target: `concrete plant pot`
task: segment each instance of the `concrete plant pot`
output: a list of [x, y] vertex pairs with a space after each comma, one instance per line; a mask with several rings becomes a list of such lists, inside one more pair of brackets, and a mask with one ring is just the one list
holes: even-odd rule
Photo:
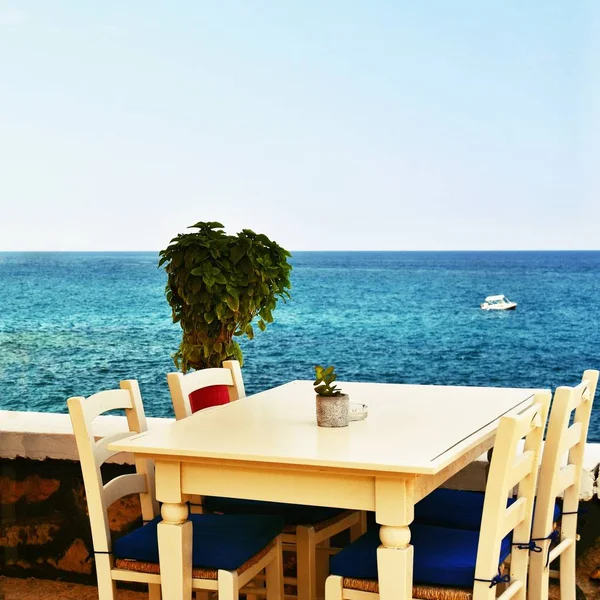
[[348, 426], [349, 422], [349, 397], [346, 393], [336, 396], [324, 396], [316, 395], [316, 408], [317, 422], [318, 426], [331, 428]]

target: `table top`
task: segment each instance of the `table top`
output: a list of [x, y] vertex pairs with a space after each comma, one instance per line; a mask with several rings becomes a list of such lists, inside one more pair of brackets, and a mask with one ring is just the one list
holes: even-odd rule
[[363, 383], [339, 383], [340, 388], [350, 396], [350, 401], [368, 405], [368, 417], [343, 428], [321, 428], [316, 425], [315, 398], [312, 381], [294, 381], [279, 387], [220, 406], [203, 410], [190, 417], [154, 431], [148, 431], [110, 444], [108, 449], [166, 458], [214, 459], [380, 472], [433, 474], [438, 472], [466, 451], [495, 433], [499, 418], [509, 412], [523, 409], [531, 404], [534, 394], [543, 390], [527, 389]]

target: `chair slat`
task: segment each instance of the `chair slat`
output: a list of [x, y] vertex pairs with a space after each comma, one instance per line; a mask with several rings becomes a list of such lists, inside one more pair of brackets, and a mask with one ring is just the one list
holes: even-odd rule
[[528, 435], [533, 429], [540, 426], [542, 416], [541, 414], [542, 408], [539, 403], [536, 402], [518, 414], [518, 418], [514, 435], [519, 439], [521, 439]]
[[526, 476], [531, 472], [533, 463], [535, 457], [533, 452], [528, 451], [518, 456], [513, 467], [512, 467], [507, 475], [506, 486], [506, 492], [507, 494]]
[[95, 457], [98, 464], [102, 464], [117, 453], [112, 451], [109, 451], [107, 447], [110, 443], [123, 439], [132, 435], [131, 430], [126, 432], [120, 432], [104, 437], [95, 443], [94, 452]]
[[[501, 524], [501, 538], [505, 537], [509, 532], [514, 530], [518, 524], [522, 522], [526, 514], [527, 502], [526, 498], [518, 498], [511, 506], [507, 508]], [[529, 540], [525, 540], [526, 543]]]
[[132, 402], [129, 392], [125, 390], [109, 390], [97, 393], [87, 398], [83, 404], [83, 409], [86, 420], [89, 424], [99, 415], [111, 410], [126, 410], [132, 408]]
[[570, 426], [562, 437], [560, 443], [559, 456], [562, 456], [566, 451], [571, 449], [574, 446], [581, 441], [582, 437], [583, 430], [583, 426], [581, 422], [576, 422]]
[[553, 492], [554, 497], [556, 497], [566, 490], [568, 488], [574, 484], [576, 475], [576, 466], [573, 464], [569, 464], [560, 470], [560, 472], [556, 480]]
[[573, 388], [569, 403], [569, 412], [575, 410], [587, 397], [590, 384], [586, 381], [582, 381], [580, 384]]
[[561, 542], [550, 551], [549, 556], [547, 563], [550, 564], [568, 548], [575, 544], [575, 538], [565, 538]]
[[187, 374], [184, 378], [184, 389], [188, 394], [198, 389], [206, 387], [220, 385], [231, 386], [234, 384], [230, 369], [218, 368], [209, 368], [200, 370]]
[[146, 493], [147, 489], [147, 484], [145, 475], [138, 473], [133, 474], [127, 474], [119, 476], [113, 479], [104, 486], [103, 491], [104, 502], [106, 509], [116, 501], [121, 498], [128, 495]]
[[507, 587], [501, 595], [497, 597], [497, 600], [509, 600], [515, 596], [524, 586], [523, 582], [519, 580], [515, 580]]

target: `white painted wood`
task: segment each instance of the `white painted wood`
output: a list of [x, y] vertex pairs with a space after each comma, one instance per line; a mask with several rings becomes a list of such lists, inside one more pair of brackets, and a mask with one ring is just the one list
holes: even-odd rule
[[315, 600], [317, 595], [316, 568], [316, 544], [314, 528], [309, 526], [297, 526], [296, 531], [297, 559], [298, 600]]
[[161, 510], [164, 519], [158, 525], [159, 556], [161, 568], [161, 583], [163, 600], [191, 600], [192, 584], [192, 521], [186, 521], [182, 523], [172, 522], [165, 518], [165, 512]]
[[[142, 406], [137, 396], [139, 389], [136, 382], [121, 382], [129, 389], [112, 390], [98, 393], [86, 399], [82, 397], [70, 398], [67, 402], [80, 458], [91, 526], [94, 549], [97, 553], [106, 553], [112, 551], [107, 513], [107, 508], [119, 498], [135, 489], [135, 492], [146, 492], [150, 484], [145, 474], [124, 476], [104, 486], [102, 482], [100, 467], [103, 461], [116, 452], [103, 445], [98, 446], [95, 440], [91, 422], [105, 410], [126, 409], [129, 433], [145, 431], [146, 424]], [[150, 519], [154, 517], [151, 505], [143, 518]], [[147, 462], [145, 458], [140, 458], [140, 464]], [[131, 482], [135, 482], [132, 488]]]
[[[120, 439], [122, 435], [113, 434], [105, 441], [96, 442], [92, 427], [92, 421], [106, 410], [123, 409], [126, 413], [129, 435], [133, 432], [139, 433], [146, 430], [146, 423], [137, 381], [122, 381], [120, 390], [112, 390], [96, 394], [86, 399], [82, 397], [70, 398], [67, 402], [80, 458], [92, 534], [98, 583], [99, 596], [101, 600], [114, 600], [115, 590], [115, 579], [112, 575], [114, 564], [107, 509], [118, 499], [129, 494], [140, 493], [143, 519], [150, 520], [155, 516], [157, 505], [152, 493], [151, 461], [141, 457], [135, 460], [140, 472], [118, 477], [103, 485], [100, 467], [114, 452], [108, 449], [108, 443]], [[158, 600], [156, 588], [152, 587], [149, 592], [154, 600]]]
[[116, 600], [116, 584], [111, 575], [111, 571], [113, 567], [113, 560], [111, 555], [105, 554], [95, 554], [95, 561], [99, 600]]
[[[246, 396], [239, 362], [233, 360], [223, 362], [223, 368], [204, 369], [184, 375], [180, 373], [170, 373], [167, 377], [177, 421], [192, 415], [189, 395], [196, 390], [215, 385], [228, 385], [230, 402]], [[353, 525], [361, 523], [357, 512], [352, 521], [352, 525], [344, 523], [345, 527], [340, 528], [340, 524], [321, 529], [319, 533], [319, 540], [316, 540], [314, 529], [305, 527], [301, 532], [296, 531], [296, 537], [294, 541], [294, 550], [297, 555], [298, 571], [303, 574], [296, 579], [299, 600], [316, 600], [317, 595], [316, 572], [316, 546], [322, 540], [328, 539], [337, 533]], [[203, 496], [197, 494], [190, 494], [190, 508], [193, 513], [202, 513]], [[267, 486], [266, 491], [269, 495], [264, 498], [273, 501], [272, 486]], [[203, 474], [197, 472], [194, 476], [199, 483], [205, 481]], [[217, 492], [205, 491], [205, 495], [222, 495]], [[237, 473], [239, 481], [241, 474], [245, 480], [246, 472], [244, 469], [244, 473]], [[228, 477], [224, 470], [219, 477]], [[319, 589], [321, 596], [324, 589]]]
[[[384, 600], [410, 597], [412, 574], [412, 549], [407, 525], [412, 519], [414, 503], [454, 474], [467, 462], [492, 447], [500, 416], [524, 411], [534, 403], [535, 390], [375, 384], [343, 384], [353, 399], [369, 405], [369, 418], [339, 430], [316, 428], [312, 382], [293, 382], [261, 394], [197, 413], [158, 432], [141, 435], [109, 445], [110, 449], [119, 449], [157, 458], [157, 498], [167, 502], [173, 496], [194, 493], [320, 504], [327, 498], [327, 505], [351, 508], [376, 508], [382, 528], [381, 568]], [[178, 492], [161, 483], [161, 463], [170, 460], [182, 465]], [[342, 478], [351, 479], [352, 485], [343, 486]], [[236, 435], [223, 435], [223, 431], [235, 431]], [[461, 413], [460, 423], [453, 417]]]
[[[501, 542], [509, 530], [513, 529], [513, 542], [529, 543], [532, 523], [534, 501], [542, 449], [543, 433], [547, 418], [550, 401], [550, 393], [536, 393], [533, 405], [518, 414], [503, 417], [500, 422], [492, 456], [485, 496], [475, 575], [477, 579], [485, 581], [474, 581], [474, 600], [490, 600], [496, 596], [495, 591], [485, 580], [491, 580], [497, 573]], [[505, 593], [520, 600], [525, 599], [529, 554], [527, 550], [513, 549], [510, 565], [511, 584]], [[506, 508], [506, 497], [516, 484], [518, 501], [511, 507]], [[519, 472], [522, 478], [515, 483], [515, 472]], [[528, 465], [528, 472], [523, 472], [522, 465]], [[520, 440], [524, 437], [525, 441], [523, 448]]]
[[121, 569], [113, 568], [111, 571], [111, 577], [116, 581], [122, 581], [143, 583], [147, 583], [151, 585], [160, 585], [160, 575], [127, 570], [128, 569]]
[[233, 386], [229, 387], [229, 391], [230, 401], [234, 401], [246, 396], [240, 364], [238, 360], [228, 360], [223, 362], [223, 368], [230, 370], [233, 382]]
[[[589, 370], [584, 372], [582, 383], [575, 387], [559, 387], [555, 394], [544, 449], [532, 534], [542, 549], [541, 553], [532, 554], [531, 559], [528, 594], [532, 600], [547, 600], [550, 577], [548, 556], [550, 541], [545, 538], [552, 532], [554, 507], [557, 495], [564, 491], [563, 514], [560, 524], [560, 542], [550, 555], [553, 559], [560, 556], [560, 587], [562, 600], [575, 600], [575, 559], [577, 532], [577, 521], [585, 446], [591, 413], [599, 376], [599, 371]], [[575, 410], [573, 425], [568, 425]], [[562, 462], [567, 452], [567, 463]]]
[[[153, 461], [141, 456], [136, 456], [134, 462], [137, 473], [144, 476], [146, 480], [146, 490], [139, 492], [142, 516], [143, 520], [148, 521], [160, 512], [157, 499], [156, 501], [155, 490], [154, 467]], [[125, 380], [120, 382], [120, 388], [128, 392], [131, 399], [132, 405], [131, 409], [125, 410], [128, 427], [130, 431], [141, 432], [147, 431], [148, 427], [138, 382], [135, 380]]]
[[137, 473], [135, 474], [125, 474], [117, 477], [108, 482], [104, 487], [104, 500], [106, 507], [110, 506], [119, 499], [127, 495], [145, 493], [147, 490], [147, 480], [144, 474]]
[[266, 567], [266, 576], [267, 600], [282, 600], [284, 596], [283, 564], [282, 555], [282, 546], [281, 537], [277, 538], [275, 552], [275, 560], [272, 560]]
[[376, 478], [375, 485], [376, 501], [375, 499], [376, 520], [379, 524], [405, 526], [410, 524], [414, 520], [415, 486], [414, 479], [410, 477], [395, 479], [380, 477]]
[[193, 392], [206, 387], [221, 385], [228, 387], [230, 402], [246, 396], [239, 362], [234, 360], [224, 361], [222, 368], [213, 368], [203, 369], [186, 374], [177, 372], [169, 373], [167, 377], [176, 419], [181, 420], [192, 415], [189, 395]]
[[[475, 575], [479, 581], [474, 581], [474, 600], [491, 600], [496, 598], [496, 588], [490, 587], [489, 582], [497, 573], [501, 542], [509, 528], [514, 529], [513, 540], [529, 541], [539, 464], [541, 459], [543, 431], [545, 426], [550, 402], [550, 393], [537, 393], [532, 404], [518, 413], [502, 417], [498, 428], [485, 496]], [[410, 530], [408, 526], [414, 515], [410, 509], [411, 486], [404, 490], [405, 502], [394, 505], [393, 498], [400, 494], [390, 485], [378, 486], [376, 502], [378, 507], [377, 518], [378, 522], [395, 521], [395, 526], [381, 525], [380, 536], [382, 544], [377, 551], [379, 590], [380, 597], [398, 600], [412, 599], [413, 548], [410, 544]], [[514, 550], [510, 565], [510, 583], [500, 597], [524, 600], [527, 580], [528, 550]], [[325, 600], [335, 600], [339, 593], [339, 578], [329, 577], [326, 589], [330, 594]], [[512, 506], [506, 509], [507, 492], [517, 485], [518, 499]], [[342, 598], [357, 599], [366, 597], [347, 590], [342, 590]], [[520, 443], [524, 436], [526, 441], [523, 447]], [[445, 598], [446, 592], [442, 590], [440, 595]]]
[[[0, 447], [0, 457], [9, 459], [20, 458], [35, 460], [55, 459], [60, 460], [79, 460], [71, 422], [68, 414], [12, 411], [0, 409], [0, 433], [2, 440]], [[486, 455], [481, 455], [461, 469], [457, 474], [443, 484], [446, 488], [480, 491], [484, 491], [488, 461]], [[586, 442], [584, 457], [581, 475], [580, 501], [588, 501], [598, 496], [596, 483], [598, 468], [600, 464], [600, 444]], [[101, 415], [94, 422], [95, 436], [97, 440], [125, 429], [126, 418], [121, 416]], [[107, 462], [117, 464], [134, 464], [133, 454], [122, 452], [112, 456]], [[167, 426], [174, 420], [169, 418], [146, 417], [149, 430]]]
[[94, 451], [97, 461], [102, 464], [116, 454], [112, 451], [108, 450], [108, 445], [121, 439], [123, 439], [131, 436], [131, 431], [120, 431], [109, 435], [96, 442]]
[[[179, 600], [191, 598], [191, 589], [217, 590], [216, 581], [191, 578], [192, 522], [187, 520], [188, 512], [181, 489], [181, 463], [174, 461], [159, 461], [157, 467], [161, 475], [161, 491], [166, 500], [161, 509], [163, 520], [158, 526], [160, 565], [171, 575], [161, 580], [161, 576], [114, 568], [107, 508], [124, 495], [139, 494], [143, 520], [152, 520], [158, 512], [158, 503], [154, 493], [155, 483], [154, 463], [139, 453], [135, 457], [136, 473], [118, 476], [104, 486], [100, 470], [102, 463], [119, 451], [109, 446], [134, 433], [138, 434], [148, 430], [138, 384], [135, 380], [121, 381], [121, 389], [102, 392], [86, 398], [80, 397], [70, 398], [67, 403], [81, 463], [93, 539], [100, 600], [115, 600], [115, 580], [148, 583], [150, 600]], [[92, 424], [105, 410], [121, 409], [125, 411], [128, 432], [113, 432], [96, 443]], [[269, 581], [274, 581], [274, 590], [269, 591], [269, 598], [276, 600], [284, 596], [277, 591], [282, 585], [273, 573], [273, 563], [281, 567], [281, 540], [274, 549], [247, 573], [249, 575], [258, 569], [269, 568]], [[223, 597], [237, 597], [238, 587], [231, 594], [229, 587], [238, 581], [237, 573], [224, 576], [226, 587]]]
[[[412, 600], [413, 563], [413, 548], [410, 544], [397, 548], [387, 547], [383, 543], [377, 550], [377, 559], [379, 579], [379, 597], [392, 600]], [[326, 596], [325, 600], [329, 600]]]
[[343, 578], [339, 576], [331, 575], [326, 579], [325, 598], [328, 600], [342, 600], [343, 582]]
[[275, 477], [269, 466], [262, 463], [248, 463], [232, 466], [227, 462], [213, 461], [207, 462], [182, 462], [181, 486], [185, 493], [238, 498], [295, 503], [307, 505], [328, 506], [351, 509], [375, 510], [375, 477], [352, 474], [320, 472], [313, 470], [299, 471], [280, 466]]
[[218, 575], [218, 600], [238, 600], [238, 594], [239, 586], [237, 573], [223, 570], [219, 570]]
[[117, 410], [132, 409], [132, 399], [127, 390], [107, 390], [95, 394], [87, 398], [82, 410], [85, 418], [89, 425], [96, 417], [105, 412], [112, 410]]
[[[175, 372], [167, 374], [167, 379], [175, 415], [177, 420], [187, 418], [192, 414], [191, 405], [189, 397], [191, 393], [200, 389], [216, 385], [228, 386], [229, 400], [234, 401], [245, 396], [244, 385], [239, 362], [235, 360], [223, 361], [223, 368], [212, 368], [204, 369], [185, 374]], [[190, 498], [191, 510], [193, 514], [203, 514], [203, 498], [196, 495]]]
[[[329, 547], [328, 545], [330, 538], [348, 529], [351, 530], [356, 526], [360, 528], [361, 534], [366, 532], [366, 514], [361, 511], [349, 512], [348, 516], [327, 527], [315, 532], [314, 540], [317, 546], [317, 550], [322, 547]], [[330, 550], [335, 551], [335, 549]]]
[[342, 591], [342, 597], [346, 600], [373, 600], [375, 595], [368, 592], [358, 591], [360, 590], [346, 589], [344, 588]]
[[359, 514], [359, 522], [351, 527], [350, 532], [350, 537], [351, 541], [355, 541], [357, 539], [367, 531], [367, 514], [362, 510]]
[[[313, 383], [305, 381], [297, 381], [229, 404], [201, 411], [168, 427], [112, 445], [123, 451], [151, 453], [157, 455], [247, 460], [272, 463], [306, 465], [389, 472], [434, 474], [459, 458], [474, 440], [479, 441], [483, 431], [493, 437], [498, 418], [517, 407], [531, 404], [535, 390], [517, 389], [349, 383], [341, 384], [354, 401], [369, 404], [369, 415], [366, 420], [351, 423], [349, 427], [336, 429], [320, 428], [316, 426]], [[224, 436], [221, 432], [236, 430], [236, 436]], [[398, 422], [403, 424], [402, 435], [398, 434]], [[456, 420], [456, 414], [461, 414], [461, 420]]]

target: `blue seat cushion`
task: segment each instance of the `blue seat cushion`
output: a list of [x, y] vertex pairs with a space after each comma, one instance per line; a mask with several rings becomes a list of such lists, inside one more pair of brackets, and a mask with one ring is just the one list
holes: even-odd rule
[[[467, 587], [473, 587], [479, 538], [479, 532], [463, 529], [452, 529], [412, 523], [411, 528], [411, 543], [414, 547], [413, 579], [415, 583]], [[377, 580], [377, 549], [380, 544], [378, 529], [373, 529], [332, 557], [330, 565], [332, 574], [352, 578]], [[507, 536], [502, 542], [498, 565], [502, 563], [511, 553], [511, 537]], [[490, 573], [491, 578], [497, 573]]]
[[[248, 560], [267, 546], [283, 530], [284, 522], [280, 517], [243, 515], [201, 515], [189, 515], [193, 525], [192, 567], [213, 569], [236, 570]], [[127, 559], [155, 563], [159, 563], [157, 527], [162, 518], [158, 517], [145, 525], [120, 538], [114, 543], [113, 552], [115, 558]]]
[[341, 509], [270, 502], [217, 497], [205, 497], [203, 506], [210, 512], [230, 514], [274, 515], [284, 519], [286, 525], [312, 525], [335, 517], [345, 511]]
[[[483, 513], [484, 493], [468, 491], [438, 488], [415, 505], [415, 522], [426, 524], [460, 529], [479, 530]], [[557, 521], [561, 515], [560, 507], [555, 503], [554, 520]], [[508, 507], [516, 500], [510, 497], [507, 501]]]

